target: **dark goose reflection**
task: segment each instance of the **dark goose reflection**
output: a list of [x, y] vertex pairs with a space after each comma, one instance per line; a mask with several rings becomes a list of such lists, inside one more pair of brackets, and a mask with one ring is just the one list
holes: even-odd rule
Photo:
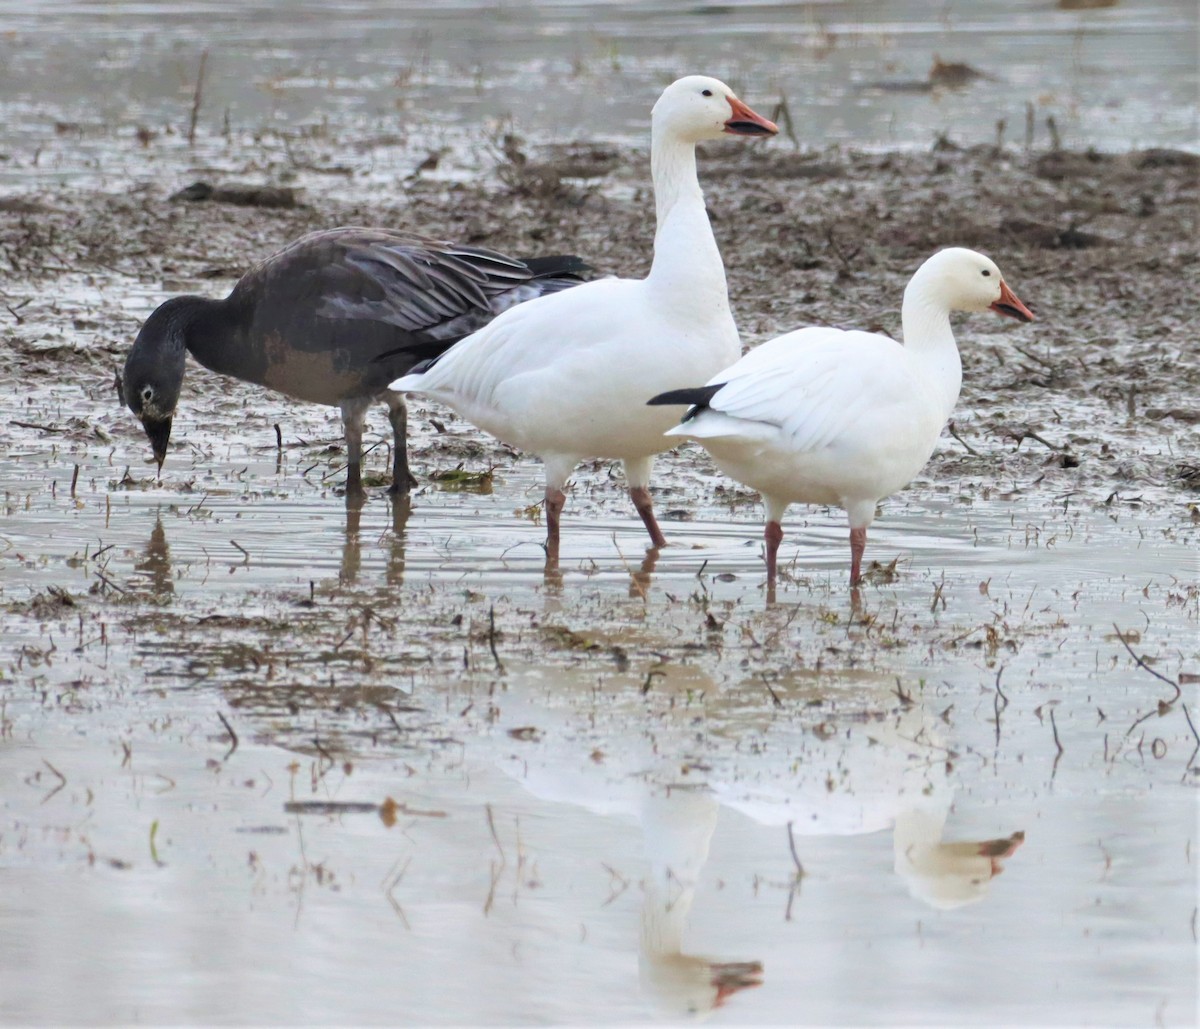
[[347, 491], [345, 498], [345, 508], [346, 516], [342, 556], [338, 579], [340, 585], [353, 585], [357, 581], [361, 566], [361, 540], [360, 536], [362, 513], [367, 501], [366, 494], [357, 494]]
[[403, 585], [405, 569], [405, 545], [406, 529], [411, 513], [411, 500], [409, 496], [400, 496], [388, 495], [391, 508], [392, 524], [387, 540], [388, 553], [386, 567], [386, 581], [389, 586]]
[[134, 563], [134, 571], [145, 577], [150, 593], [157, 598], [166, 598], [174, 595], [174, 583], [169, 548], [165, 531], [160, 516], [158, 516], [142, 557]]
[[[367, 504], [367, 496], [347, 494], [345, 500], [345, 535], [338, 578], [340, 585], [355, 585], [361, 572], [362, 558], [361, 528], [363, 511]], [[385, 579], [389, 586], [403, 585], [405, 568], [405, 537], [407, 525], [411, 512], [411, 500], [406, 496], [398, 497], [388, 494], [387, 501], [390, 509], [391, 521], [390, 531], [383, 534], [386, 538], [387, 554], [385, 568]]]

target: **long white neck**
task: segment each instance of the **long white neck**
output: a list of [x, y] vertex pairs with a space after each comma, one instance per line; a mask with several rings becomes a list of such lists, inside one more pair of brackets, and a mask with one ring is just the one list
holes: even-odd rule
[[928, 380], [942, 403], [944, 417], [948, 418], [957, 402], [962, 383], [962, 371], [960, 355], [953, 334], [948, 306], [928, 290], [918, 275], [911, 281], [905, 292], [902, 310], [902, 327], [904, 347], [925, 366]]
[[666, 956], [681, 953], [683, 934], [717, 821], [719, 805], [711, 795], [690, 793], [684, 791], [668, 796], [647, 796], [641, 813], [645, 848], [651, 869], [644, 894], [642, 917], [642, 949], [647, 956]]
[[697, 174], [695, 144], [681, 139], [656, 120], [652, 120], [651, 168], [655, 194], [657, 222], [654, 259], [648, 282], [668, 290], [684, 290], [694, 295], [698, 291], [710, 293], [714, 300], [727, 307], [728, 300], [724, 266], [712, 231]]

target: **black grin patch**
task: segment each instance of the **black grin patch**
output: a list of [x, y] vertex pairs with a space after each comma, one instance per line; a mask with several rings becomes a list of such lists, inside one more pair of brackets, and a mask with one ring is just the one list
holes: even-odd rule
[[725, 127], [726, 131], [735, 134], [750, 136], [769, 136], [774, 134], [764, 126], [754, 122], [742, 120], [731, 120], [726, 122]]
[[1022, 322], [1027, 322], [1031, 321], [1030, 317], [1022, 311], [1008, 304], [997, 301], [990, 307], [998, 313], [1015, 319]]

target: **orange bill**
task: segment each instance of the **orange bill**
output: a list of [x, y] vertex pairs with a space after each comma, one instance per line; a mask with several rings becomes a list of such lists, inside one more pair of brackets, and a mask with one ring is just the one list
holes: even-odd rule
[[1034, 321], [1034, 315], [1023, 303], [1008, 286], [1002, 279], [1000, 285], [1000, 298], [990, 305], [990, 309], [1002, 315], [1014, 318], [1020, 321], [1029, 322]]
[[724, 132], [732, 134], [751, 136], [768, 136], [777, 134], [778, 128], [775, 123], [759, 115], [741, 101], [732, 96], [727, 98], [732, 110], [732, 116], [726, 121]]

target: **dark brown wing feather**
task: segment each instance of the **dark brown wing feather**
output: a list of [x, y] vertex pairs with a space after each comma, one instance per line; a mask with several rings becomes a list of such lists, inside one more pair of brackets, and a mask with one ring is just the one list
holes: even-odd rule
[[307, 234], [259, 264], [240, 280], [227, 302], [237, 325], [236, 339], [208, 347], [201, 339], [189, 340], [189, 349], [206, 366], [305, 399], [334, 404], [342, 397], [375, 393], [419, 361], [432, 358], [515, 303], [574, 284], [585, 266], [576, 258], [535, 259], [533, 269], [524, 261], [482, 248], [453, 244], [412, 233], [376, 228], [348, 227]]

